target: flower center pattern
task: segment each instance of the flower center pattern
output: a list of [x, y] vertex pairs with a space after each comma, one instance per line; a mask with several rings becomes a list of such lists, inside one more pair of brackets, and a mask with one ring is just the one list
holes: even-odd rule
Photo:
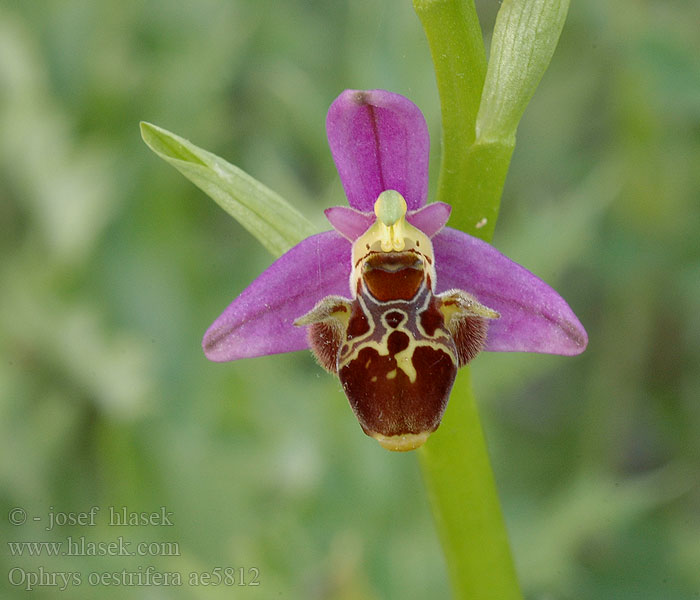
[[406, 451], [421, 445], [438, 426], [443, 415], [458, 368], [473, 358], [482, 348], [486, 338], [487, 319], [498, 318], [498, 314], [483, 306], [465, 292], [455, 290], [439, 295], [434, 294], [435, 276], [434, 255], [431, 240], [427, 235], [406, 221], [406, 202], [398, 192], [391, 190], [381, 193], [375, 204], [376, 222], [353, 243], [350, 287], [354, 294], [351, 300], [335, 296], [325, 298], [311, 311], [296, 321], [296, 325], [309, 325], [309, 343], [320, 363], [328, 370], [338, 375], [347, 397], [365, 432], [389, 450]]

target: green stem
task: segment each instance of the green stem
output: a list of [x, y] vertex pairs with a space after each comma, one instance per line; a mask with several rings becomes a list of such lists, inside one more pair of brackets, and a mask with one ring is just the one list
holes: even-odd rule
[[498, 496], [467, 367], [461, 371], [453, 390], [452, 398], [442, 424], [420, 451], [421, 463], [426, 484], [436, 520], [438, 532], [447, 558], [447, 567], [455, 598], [474, 600], [513, 600], [522, 598], [511, 556], [507, 533], [501, 513]]
[[[487, 66], [483, 38], [473, 0], [413, 0], [415, 10], [423, 25], [429, 44], [435, 70], [442, 111], [442, 156], [437, 199], [451, 204], [466, 203], [470, 197], [470, 189], [464, 176], [467, 166], [469, 149], [475, 139], [475, 127]], [[459, 228], [461, 223], [456, 222], [454, 213], [450, 224]]]
[[[447, 567], [455, 597], [466, 600], [518, 600], [522, 598], [512, 558], [487, 449], [467, 367], [458, 376], [442, 425], [420, 451], [421, 464], [447, 563]], [[513, 144], [493, 143], [476, 143], [476, 122], [486, 71], [486, 62], [482, 36], [473, 2], [469, 0], [414, 0], [414, 6], [426, 32], [434, 63], [441, 104], [443, 133], [441, 170], [437, 199], [454, 205], [450, 225], [488, 240], [491, 238], [498, 212], [498, 205], [513, 148]]]
[[450, 221], [451, 226], [486, 241], [492, 239], [499, 212], [500, 202], [515, 142], [501, 141], [484, 142], [478, 139], [468, 150], [464, 169], [462, 186], [469, 190], [469, 201], [464, 202], [458, 207], [454, 207]]

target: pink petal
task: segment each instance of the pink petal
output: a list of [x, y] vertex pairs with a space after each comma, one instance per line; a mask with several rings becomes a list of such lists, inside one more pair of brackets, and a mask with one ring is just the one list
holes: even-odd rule
[[408, 222], [422, 231], [431, 238], [442, 230], [449, 218], [452, 209], [450, 205], [440, 202], [437, 202], [427, 205], [416, 211], [408, 213], [406, 217]]
[[437, 275], [438, 292], [457, 287], [472, 294], [482, 303], [502, 315], [498, 320], [490, 321], [486, 349], [490, 351], [520, 351], [570, 355], [580, 354], [586, 347], [588, 338], [585, 330], [568, 305], [555, 290], [524, 268], [509, 259], [487, 243], [451, 228], [446, 228], [433, 239]]
[[204, 353], [210, 360], [220, 362], [304, 349], [308, 348], [306, 328], [294, 327], [292, 323], [307, 312], [321, 299], [329, 295], [348, 295], [351, 257], [351, 244], [336, 232], [332, 231], [311, 236], [294, 247], [277, 260], [235, 299], [207, 330], [203, 340]]
[[349, 203], [354, 208], [363, 212], [373, 211], [374, 202], [382, 191], [393, 189], [402, 194], [410, 210], [416, 210], [425, 204], [427, 193], [429, 149], [429, 137], [427, 125], [419, 108], [405, 97], [382, 90], [359, 91], [355, 90], [346, 90], [338, 96], [329, 109], [326, 124], [328, 139], [332, 154]]
[[337, 206], [326, 209], [324, 213], [332, 226], [337, 231], [347, 239], [352, 242], [361, 236], [375, 222], [376, 218], [374, 212], [361, 212], [352, 208], [343, 206]]
[[[375, 213], [361, 212], [350, 207], [338, 206], [328, 208], [324, 212], [328, 220], [336, 231], [352, 242], [362, 235], [376, 220]], [[406, 214], [407, 221], [431, 237], [435, 235], [442, 229], [449, 218], [451, 207], [444, 203], [438, 201]]]

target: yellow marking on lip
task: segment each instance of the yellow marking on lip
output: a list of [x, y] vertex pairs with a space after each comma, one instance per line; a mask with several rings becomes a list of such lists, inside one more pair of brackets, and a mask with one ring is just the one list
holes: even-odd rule
[[[398, 331], [403, 331], [409, 334], [410, 340], [409, 346], [404, 350], [397, 353], [394, 357], [397, 363], [397, 367], [404, 371], [411, 381], [414, 383], [416, 372], [411, 361], [414, 349], [421, 347], [428, 347], [442, 351], [456, 364], [458, 360], [451, 348], [445, 343], [440, 343], [440, 339], [428, 340], [417, 340], [411, 335], [409, 330], [398, 329]], [[338, 364], [339, 369], [344, 367], [356, 360], [360, 352], [364, 349], [370, 348], [376, 350], [380, 356], [387, 356], [389, 353], [387, 342], [387, 338], [391, 331], [389, 331], [384, 337], [381, 342], [370, 340], [347, 344], [348, 348], [344, 354], [340, 356]], [[446, 342], [448, 337], [444, 336]]]
[[[394, 369], [386, 374], [386, 379], [387, 379], [391, 380], [395, 378], [397, 374], [397, 370], [395, 369]], [[377, 377], [373, 378], [376, 379], [376, 378]]]
[[[412, 320], [414, 310], [419, 313], [427, 309], [433, 295], [429, 290], [421, 305], [409, 311], [395, 306], [390, 309], [403, 313], [405, 317], [396, 328], [389, 328], [384, 317], [387, 313], [383, 312], [379, 320], [380, 325], [385, 329], [380, 341], [369, 339], [375, 332], [377, 327], [372, 312], [368, 308], [368, 302], [361, 293], [356, 298], [370, 326], [369, 331], [351, 340], [347, 340], [341, 347], [337, 361], [338, 371], [346, 367], [358, 358], [360, 352], [366, 348], [374, 349], [380, 357], [389, 355], [388, 339], [393, 331], [400, 331], [409, 336], [409, 346], [394, 356], [397, 365], [409, 378], [412, 384], [416, 381], [417, 373], [412, 362], [413, 353], [416, 348], [429, 347], [444, 352], [454, 364], [458, 366], [458, 360], [449, 331], [438, 328], [433, 336], [427, 336], [418, 319]], [[416, 339], [409, 327], [410, 322], [415, 322], [420, 333], [425, 339]], [[382, 303], [372, 300], [375, 305], [393, 303]], [[367, 361], [363, 366], [368, 369]], [[408, 306], [406, 302], [398, 304]]]
[[[416, 372], [411, 360], [414, 350], [425, 346], [440, 350], [447, 354], [454, 364], [458, 364], [457, 356], [446, 342], [451, 339], [445, 330], [429, 339], [417, 340], [407, 326], [411, 316], [406, 312], [407, 317], [395, 329], [389, 328], [383, 323], [386, 330], [380, 341], [367, 339], [375, 332], [376, 326], [362, 296], [358, 296], [357, 299], [370, 323], [370, 331], [357, 338], [354, 338], [346, 343], [339, 356], [338, 365], [339, 370], [352, 363], [363, 349], [372, 348], [381, 356], [389, 355], [388, 339], [393, 331], [401, 331], [409, 336], [409, 347], [395, 355], [397, 367], [404, 371], [411, 381], [415, 382]], [[431, 297], [427, 297], [423, 304], [418, 310], [424, 310]], [[419, 323], [419, 331], [423, 332]]]
[[408, 347], [402, 351], [398, 352], [394, 356], [398, 368], [402, 370], [408, 377], [411, 383], [415, 383], [417, 377], [417, 373], [412, 361], [414, 351], [417, 346], [415, 339], [411, 339]]

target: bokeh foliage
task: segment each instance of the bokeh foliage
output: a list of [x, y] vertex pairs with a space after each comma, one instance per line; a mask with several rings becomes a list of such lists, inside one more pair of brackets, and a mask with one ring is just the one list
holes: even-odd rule
[[[414, 456], [385, 453], [361, 432], [337, 384], [304, 353], [219, 365], [206, 362], [199, 347], [202, 333], [217, 314], [270, 261], [266, 251], [207, 197], [152, 155], [140, 140], [138, 121], [153, 121], [228, 159], [279, 192], [319, 226], [323, 207], [345, 202], [325, 143], [324, 112], [341, 89], [382, 87], [405, 94], [423, 107], [433, 135], [433, 190], [439, 149], [439, 107], [427, 44], [409, 2], [231, 1], [7, 1], [0, 8], [0, 273], [0, 588], [8, 599], [27, 596], [6, 581], [11, 567], [111, 572], [151, 564], [163, 571], [204, 571], [226, 565], [260, 568], [261, 588], [235, 588], [236, 596], [311, 598], [447, 597], [446, 574]], [[586, 325], [592, 342], [581, 357], [481, 354], [472, 370], [519, 572], [529, 599], [686, 599], [700, 592], [700, 248], [700, 50], [697, 36], [700, 8], [694, 1], [574, 1], [555, 57], [521, 123], [494, 243], [561, 291]], [[182, 557], [11, 558], [7, 540], [62, 540], [66, 535], [180, 542]], [[38, 522], [12, 528], [5, 515], [17, 505], [32, 515], [89, 509], [91, 505], [173, 510], [174, 528], [67, 528], [46, 533]], [[230, 598], [227, 588], [92, 588], [86, 583], [70, 590], [71, 597]], [[496, 3], [480, 2], [482, 25], [489, 32], [495, 19]], [[57, 590], [43, 587], [34, 597], [55, 598]]]

